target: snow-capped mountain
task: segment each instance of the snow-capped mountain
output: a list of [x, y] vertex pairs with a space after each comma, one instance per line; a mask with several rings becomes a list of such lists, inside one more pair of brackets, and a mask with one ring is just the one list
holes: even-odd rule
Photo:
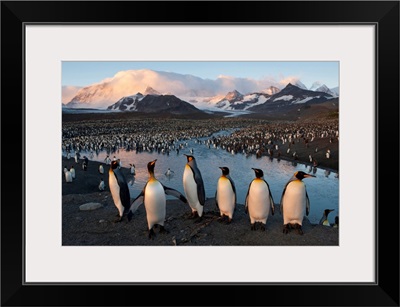
[[339, 97], [339, 87], [333, 87], [335, 88], [331, 88], [330, 91], [337, 97]]
[[124, 97], [119, 100], [115, 103], [107, 108], [107, 110], [114, 111], [133, 111], [147, 113], [162, 113], [181, 114], [204, 113], [188, 102], [184, 101], [173, 95], [163, 95], [159, 94], [149, 95], [151, 94], [145, 95], [138, 93], [131, 96]]
[[234, 91], [230, 92], [223, 98], [215, 103], [215, 106], [221, 109], [229, 111], [236, 110], [247, 110], [251, 107], [264, 103], [268, 100], [271, 95], [264, 93], [251, 93], [243, 95], [235, 89]]
[[249, 111], [261, 112], [266, 110], [270, 108], [283, 107], [295, 105], [300, 105], [306, 103], [310, 104], [315, 103], [321, 103], [329, 100], [335, 97], [327, 92], [317, 91], [305, 90], [289, 83], [287, 86], [278, 93], [271, 96], [269, 98], [265, 103], [249, 107]]
[[[133, 70], [120, 71], [111, 77], [84, 87], [74, 87], [74, 93], [68, 90], [69, 100], [63, 100], [67, 107], [72, 108], [106, 108], [123, 97], [129, 97], [135, 93], [164, 95], [168, 94], [180, 97], [191, 97], [191, 99], [198, 101], [198, 97], [209, 98], [219, 95], [223, 95], [235, 89], [241, 93], [251, 93], [258, 92], [273, 95], [282, 88], [280, 81], [271, 78], [267, 78], [260, 80], [220, 75], [215, 79], [204, 79], [196, 76], [162, 71], [155, 71], [147, 69]], [[67, 95], [67, 91], [63, 91], [63, 99], [67, 99]]]
[[265, 94], [271, 95], [275, 94], [280, 91], [280, 89], [274, 86], [270, 86], [270, 87], [262, 91], [262, 93], [267, 93]]
[[[295, 79], [290, 86], [305, 92], [288, 93], [287, 87], [282, 90], [282, 83], [268, 79], [264, 80], [257, 80], [220, 76], [216, 80], [204, 79], [191, 75], [141, 69], [143, 70], [134, 70], [120, 71], [112, 77], [79, 89], [71, 100], [63, 106], [63, 110], [70, 108], [95, 109], [113, 111], [138, 111], [146, 109], [143, 103], [155, 103], [155, 109], [163, 110], [162, 103], [167, 104], [167, 96], [174, 97], [171, 103], [178, 99], [193, 106], [197, 109], [213, 111], [253, 111], [263, 110], [264, 105], [279, 105], [321, 101], [330, 97], [338, 97], [338, 87], [336, 90], [330, 89], [320, 82], [315, 82], [309, 90], [304, 85], [300, 80]], [[165, 98], [155, 99], [156, 95]], [[151, 111], [151, 108], [146, 110]]]
[[316, 90], [323, 85], [320, 81], [315, 81], [311, 86], [309, 89], [309, 90], [314, 91]]
[[137, 93], [137, 94], [125, 97], [123, 97], [115, 103], [114, 104], [107, 107], [107, 110], [120, 111], [137, 111], [137, 103], [143, 99], [144, 95], [140, 93]]
[[307, 87], [299, 80], [297, 80], [294, 85], [302, 89], [307, 90]]

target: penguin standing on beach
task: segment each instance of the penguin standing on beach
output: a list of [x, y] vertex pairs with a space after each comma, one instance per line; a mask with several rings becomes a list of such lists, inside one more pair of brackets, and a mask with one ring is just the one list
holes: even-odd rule
[[302, 224], [304, 216], [308, 216], [310, 209], [310, 203], [305, 183], [302, 181], [304, 178], [315, 177], [314, 175], [308, 174], [302, 171], [296, 171], [293, 176], [286, 184], [282, 193], [280, 207], [281, 214], [283, 214], [283, 233], [287, 234], [291, 228], [296, 229], [299, 234], [303, 235]]
[[117, 218], [114, 222], [120, 222], [124, 216], [129, 212], [130, 206], [130, 195], [129, 188], [124, 175], [118, 167], [119, 165], [117, 160], [111, 162], [109, 173], [109, 188], [113, 198], [114, 204], [118, 210]]
[[218, 180], [217, 185], [217, 189], [215, 195], [215, 201], [216, 205], [220, 212], [220, 215], [222, 219], [226, 216], [228, 217], [227, 224], [231, 223], [236, 204], [236, 190], [234, 182], [231, 178], [229, 174], [230, 172], [228, 167], [218, 167], [222, 170], [222, 174]]
[[99, 170], [98, 168], [100, 174], [104, 174], [104, 168], [102, 164], [100, 164], [99, 166]]
[[134, 175], [136, 174], [135, 169], [135, 164], [129, 164], [130, 166], [130, 172], [133, 176]]
[[194, 156], [184, 154], [187, 158], [187, 162], [183, 174], [183, 185], [186, 197], [189, 205], [192, 211], [191, 217], [193, 218], [197, 216], [200, 220], [203, 214], [205, 199], [205, 193], [204, 184], [201, 173], [197, 166]]
[[164, 233], [169, 232], [164, 228], [164, 224], [166, 215], [166, 195], [171, 195], [181, 200], [182, 202], [187, 203], [187, 201], [183, 194], [176, 190], [165, 186], [155, 178], [154, 170], [157, 159], [155, 159], [147, 164], [147, 168], [149, 173], [149, 178], [147, 182], [139, 195], [133, 200], [129, 210], [128, 219], [129, 221], [131, 219], [133, 214], [143, 202], [145, 206], [148, 229], [148, 238], [152, 240], [155, 235], [154, 228], [159, 226], [159, 232]]
[[264, 174], [262, 170], [256, 168], [252, 168], [255, 173], [255, 178], [250, 182], [249, 186], [245, 200], [245, 213], [249, 214], [250, 218], [251, 226], [251, 230], [256, 230], [256, 223], [261, 223], [261, 230], [265, 231], [266, 225], [267, 220], [270, 213], [274, 216], [275, 206], [274, 201], [267, 181], [263, 179]]
[[64, 171], [65, 179], [67, 183], [72, 182], [72, 175], [70, 171], [65, 167], [64, 166]]

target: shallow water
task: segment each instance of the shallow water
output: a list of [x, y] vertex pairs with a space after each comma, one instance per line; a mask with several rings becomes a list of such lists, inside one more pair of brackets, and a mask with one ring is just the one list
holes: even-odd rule
[[[320, 168], [312, 168], [308, 165], [301, 163], [294, 163], [290, 161], [274, 159], [265, 156], [258, 158], [253, 155], [247, 157], [240, 153], [233, 155], [225, 150], [206, 146], [203, 141], [209, 138], [201, 138], [179, 142], [185, 145], [178, 153], [174, 150], [169, 153], [145, 152], [128, 151], [121, 149], [109, 154], [105, 151], [94, 153], [92, 158], [88, 151], [81, 151], [81, 157], [86, 155], [90, 160], [104, 162], [107, 155], [120, 159], [123, 167], [129, 167], [130, 162], [136, 165], [136, 175], [127, 177], [128, 182], [133, 180], [133, 184], [129, 185], [132, 198], [136, 197], [142, 189], [148, 178], [147, 163], [157, 158], [154, 175], [165, 185], [184, 193], [182, 181], [183, 171], [187, 160], [185, 154], [191, 154], [190, 150], [193, 150], [193, 155], [201, 172], [205, 186], [206, 197], [211, 198], [215, 196], [216, 187], [218, 179], [221, 174], [219, 167], [225, 166], [229, 168], [231, 177], [234, 180], [237, 192], [237, 204], [244, 204], [249, 184], [255, 176], [252, 168], [259, 168], [263, 170], [265, 179], [269, 184], [274, 201], [279, 204], [284, 186], [293, 175], [296, 170], [314, 174], [317, 178], [305, 178], [304, 181], [306, 185], [310, 201], [310, 213], [308, 217], [311, 223], [318, 223], [322, 215], [324, 209], [335, 209], [329, 216], [329, 221], [333, 224], [335, 215], [339, 215], [339, 180], [334, 172], [329, 172]], [[169, 178], [164, 174], [169, 167], [174, 173]], [[217, 134], [226, 134], [230, 131], [222, 131]], [[71, 151], [71, 160], [75, 153]], [[67, 156], [65, 151], [62, 156]], [[108, 166], [104, 167], [108, 171]], [[169, 195], [167, 198], [173, 199]]]

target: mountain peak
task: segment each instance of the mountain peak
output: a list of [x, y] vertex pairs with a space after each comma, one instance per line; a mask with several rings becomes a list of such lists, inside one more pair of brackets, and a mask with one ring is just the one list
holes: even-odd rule
[[224, 99], [229, 101], [231, 103], [235, 101], [237, 101], [243, 99], [243, 95], [235, 89], [235, 90], [232, 91], [227, 93], [227, 94]]

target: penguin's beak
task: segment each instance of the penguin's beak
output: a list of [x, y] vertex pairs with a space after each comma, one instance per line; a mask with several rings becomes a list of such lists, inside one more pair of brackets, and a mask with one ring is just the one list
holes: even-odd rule
[[306, 174], [305, 173], [304, 178], [313, 177], [317, 177], [314, 175], [310, 174]]

